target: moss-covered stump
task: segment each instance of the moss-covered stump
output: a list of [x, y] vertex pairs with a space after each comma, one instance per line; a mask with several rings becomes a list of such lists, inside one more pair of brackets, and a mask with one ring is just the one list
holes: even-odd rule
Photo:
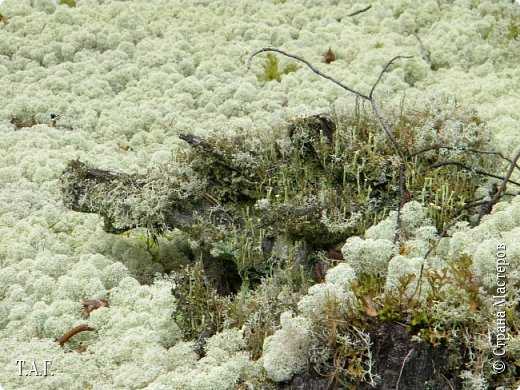
[[[136, 228], [146, 228], [153, 237], [176, 228], [185, 232], [200, 246], [193, 256], [217, 259], [223, 264], [232, 262], [243, 280], [257, 280], [276, 264], [286, 263], [292, 247], [301, 248], [292, 258], [310, 272], [323, 254], [334, 250], [351, 235], [359, 234], [408, 200], [415, 199], [426, 205], [440, 232], [454, 217], [469, 215], [470, 211], [461, 207], [473, 199], [475, 190], [483, 181], [478, 171], [499, 163], [493, 154], [470, 153], [466, 150], [487, 149], [489, 137], [484, 126], [476, 116], [454, 107], [447, 115], [429, 111], [401, 114], [395, 118], [394, 130], [397, 141], [406, 152], [406, 183], [400, 183], [400, 159], [370, 113], [359, 110], [349, 116], [337, 117], [327, 113], [294, 119], [286, 128], [277, 129], [251, 137], [246, 134], [228, 138], [215, 135], [203, 138], [188, 133], [178, 136], [190, 146], [178, 152], [174, 162], [140, 175], [103, 170], [79, 161], [71, 161], [61, 178], [64, 204], [72, 210], [98, 214], [103, 217], [105, 230], [113, 234]], [[431, 167], [446, 160], [462, 162], [473, 169], [469, 171], [452, 166]], [[236, 286], [221, 288], [226, 291], [234, 290]], [[401, 194], [403, 185], [407, 194]]]
[[[414, 298], [405, 305], [404, 294], [412, 285], [413, 278], [396, 279], [402, 291], [395, 296], [385, 293], [385, 275], [391, 256], [402, 257], [421, 248], [411, 242], [422, 220], [429, 220], [424, 243], [427, 249], [454, 221], [467, 219], [477, 211], [471, 205], [481, 200], [492, 169], [506, 165], [507, 159], [489, 149], [490, 138], [484, 124], [472, 113], [453, 107], [445, 113], [433, 110], [395, 114], [392, 129], [400, 154], [381, 130], [379, 121], [361, 108], [351, 114], [340, 117], [323, 114], [294, 119], [285, 127], [256, 134], [240, 134], [233, 137], [180, 135], [187, 147], [176, 152], [174, 161], [141, 174], [107, 171], [76, 160], [70, 162], [61, 178], [64, 204], [72, 210], [101, 215], [106, 232], [117, 233], [143, 227], [154, 239], [170, 230], [179, 229], [186, 238], [191, 264], [175, 269], [177, 306], [176, 320], [188, 340], [199, 339], [232, 327], [243, 329], [245, 346], [253, 359], [270, 357], [269, 367], [276, 369], [277, 350], [266, 351], [266, 342], [278, 332], [282, 313], [291, 327], [288, 312], [307, 311], [313, 313], [337, 308], [336, 317], [317, 316], [314, 341], [317, 345], [309, 360], [321, 374], [316, 376], [309, 372], [292, 378], [287, 371], [267, 374], [272, 381], [293, 380], [282, 388], [319, 389], [323, 386], [364, 386], [367, 382], [382, 389], [398, 387], [402, 389], [458, 387], [460, 381], [444, 357], [446, 349], [427, 342], [428, 330], [436, 324], [436, 319], [421, 312]], [[330, 307], [311, 303], [331, 287], [324, 276], [327, 268], [344, 259], [345, 263], [334, 268], [333, 274], [346, 277], [353, 284], [351, 293], [336, 285], [342, 299]], [[368, 243], [380, 245], [379, 258], [370, 259], [370, 270], [359, 269], [367, 266], [356, 261], [367, 245], [359, 237], [378, 222], [383, 222], [386, 242], [369, 238]], [[342, 310], [355, 300], [361, 305], [347, 319]], [[368, 370], [365, 363], [370, 353], [373, 365]], [[312, 285], [312, 280], [321, 282], [325, 278], [325, 286]], [[373, 271], [375, 278], [364, 278], [364, 273]], [[421, 343], [411, 337], [422, 335], [425, 342]], [[347, 241], [350, 250], [339, 252]], [[452, 355], [464, 359], [457, 350]], [[395, 321], [410, 325], [406, 329]], [[297, 368], [305, 364], [295, 360]]]

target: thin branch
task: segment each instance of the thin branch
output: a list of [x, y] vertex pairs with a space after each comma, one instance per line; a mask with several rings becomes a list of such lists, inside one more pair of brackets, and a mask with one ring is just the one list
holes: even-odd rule
[[58, 339], [57, 340], [57, 341], [62, 348], [66, 342], [74, 336], [79, 333], [85, 331], [91, 331], [96, 330], [86, 324], [82, 324], [72, 328], [68, 331], [62, 336]]
[[350, 92], [359, 97], [370, 102], [373, 110], [384, 131], [392, 143], [397, 152], [402, 159], [404, 159], [404, 154], [392, 134], [392, 130], [388, 124], [385, 121], [376, 102], [373, 98], [373, 94], [379, 82], [392, 64], [399, 59], [406, 58], [412, 58], [412, 56], [397, 56], [391, 59], [383, 68], [371, 89], [369, 95], [366, 95], [344, 84], [332, 77], [321, 72], [309, 62], [303, 58], [275, 48], [262, 48], [253, 53], [249, 58], [247, 62], [247, 68], [249, 69], [252, 59], [257, 55], [264, 52], [275, 52], [304, 63], [312, 72], [332, 82], [347, 91]]
[[385, 121], [376, 102], [373, 98], [373, 94], [384, 73], [386, 73], [391, 65], [397, 60], [403, 58], [412, 58], [409, 56], [397, 56], [393, 58], [386, 64], [372, 87], [369, 95], [366, 95], [344, 84], [330, 76], [325, 74], [320, 71], [309, 62], [303, 58], [275, 48], [263, 48], [253, 53], [249, 58], [247, 62], [247, 68], [249, 69], [252, 59], [257, 55], [264, 52], [275, 52], [304, 63], [311, 71], [320, 76], [331, 81], [345, 90], [354, 94], [354, 95], [370, 102], [373, 110], [384, 131], [392, 143], [397, 152], [401, 158], [404, 158], [404, 154], [392, 134], [392, 130]]
[[478, 221], [479, 223], [482, 217], [485, 212], [490, 212], [492, 208], [499, 200], [506, 189], [508, 182], [515, 184], [517, 184], [509, 179], [510, 178], [515, 168], [517, 163], [520, 158], [520, 149], [514, 157], [506, 174], [500, 186], [494, 195], [490, 200], [487, 205], [483, 206], [479, 215]]
[[398, 390], [400, 381], [404, 368], [404, 367], [410, 356], [414, 351], [413, 347], [407, 354], [405, 357], [401, 366], [400, 372], [398, 378], [395, 389]]
[[362, 9], [352, 12], [352, 13], [347, 15], [348, 17], [352, 17], [365, 12], [372, 8], [372, 5], [370, 5]]
[[462, 210], [466, 210], [471, 208], [480, 206], [490, 201], [482, 200], [481, 201], [477, 201], [467, 204], [462, 207]]
[[495, 204], [505, 190], [508, 182], [514, 183], [514, 182], [510, 180], [510, 178], [512, 174], [514, 169], [517, 165], [517, 163], [520, 158], [520, 150], [519, 150], [514, 157], [508, 170], [505, 177], [504, 178], [502, 183], [494, 197], [491, 199], [492, 204]]
[[[414, 157], [429, 151], [441, 149], [454, 150], [458, 150], [465, 151], [477, 154], [495, 155], [511, 164], [513, 163], [513, 160], [504, 156], [502, 153], [495, 151], [488, 151], [475, 149], [471, 148], [452, 146], [448, 146], [444, 145], [436, 144], [413, 153], [409, 156]], [[520, 170], [520, 166], [517, 164], [515, 164], [516, 168]]]
[[384, 67], [382, 71], [380, 73], [376, 81], [373, 85], [368, 96], [369, 100], [372, 100], [375, 89], [385, 73], [387, 72], [389, 68], [393, 63], [399, 59], [406, 59], [413, 58], [413, 56], [404, 56], [398, 55], [400, 56], [396, 56], [389, 61]]
[[425, 47], [420, 37], [415, 33], [412, 35], [415, 37], [418, 42], [421, 49], [421, 53], [423, 58], [430, 66], [432, 65], [431, 54], [429, 50]]
[[453, 386], [446, 376], [445, 375], [441, 373], [440, 375], [445, 379], [448, 384], [450, 388], [450, 390], [455, 390]]
[[303, 58], [286, 52], [275, 48], [262, 48], [253, 53], [249, 58], [247, 62], [247, 68], [249, 69], [252, 59], [259, 54], [265, 52], [276, 52], [290, 58], [294, 59], [303, 63], [313, 72], [318, 75], [331, 81], [342, 88], [366, 100], [370, 100], [370, 97], [352, 88], [347, 86], [339, 81], [330, 76], [323, 73], [316, 68], [309, 62]]
[[383, 117], [377, 104], [374, 99], [370, 99], [371, 106], [383, 130], [393, 145], [401, 159], [401, 160], [405, 160], [404, 155], [396, 139], [394, 138], [392, 129], [388, 125], [385, 121]]
[[[476, 199], [472, 202], [465, 205], [461, 208], [461, 211], [469, 209], [475, 207], [481, 206], [489, 202], [489, 200], [484, 200], [483, 201], [484, 197], [479, 197], [481, 198]], [[502, 195], [503, 196], [505, 195], [513, 197], [519, 195], [519, 193], [504, 192]]]
[[509, 179], [510, 175], [506, 177], [498, 176], [482, 170], [470, 167], [462, 163], [455, 161], [442, 161], [444, 162], [439, 162], [431, 165], [431, 168], [435, 169], [441, 167], [450, 165], [454, 165], [466, 170], [473, 171], [478, 174], [494, 178], [501, 180], [504, 180], [515, 185], [520, 186], [520, 183], [517, 182]]
[[398, 143], [395, 139], [393, 135], [393, 131], [389, 125], [385, 121], [373, 96], [376, 88], [384, 75], [392, 64], [399, 59], [408, 58], [412, 58], [412, 56], [396, 56], [386, 63], [379, 75], [376, 81], [373, 85], [368, 96], [368, 99], [371, 103], [373, 110], [377, 117], [383, 129], [395, 148], [401, 159], [404, 159], [404, 154], [401, 149]]

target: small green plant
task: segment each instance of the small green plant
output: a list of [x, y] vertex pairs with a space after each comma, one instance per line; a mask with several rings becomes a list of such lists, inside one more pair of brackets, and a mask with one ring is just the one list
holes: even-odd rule
[[59, 4], [62, 5], [66, 5], [70, 7], [76, 7], [76, 1], [74, 0], [59, 0]]
[[264, 70], [263, 74], [259, 76], [259, 80], [264, 81], [270, 81], [275, 80], [280, 82], [282, 75], [287, 74], [294, 72], [299, 68], [296, 64], [292, 63], [287, 64], [283, 69], [280, 69], [279, 64], [278, 58], [272, 53], [268, 53], [265, 61], [263, 65]]

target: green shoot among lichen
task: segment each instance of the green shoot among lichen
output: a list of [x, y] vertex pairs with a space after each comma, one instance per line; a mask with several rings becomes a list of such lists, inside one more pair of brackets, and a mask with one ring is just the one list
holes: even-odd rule
[[62, 5], [66, 5], [70, 7], [76, 7], [76, 1], [74, 0], [59, 0], [58, 3]]
[[283, 69], [280, 69], [278, 58], [272, 53], [268, 53], [265, 61], [263, 65], [263, 73], [257, 77], [261, 81], [270, 81], [275, 80], [280, 82], [283, 75], [288, 74], [294, 72], [299, 68], [296, 64], [292, 63], [287, 64]]

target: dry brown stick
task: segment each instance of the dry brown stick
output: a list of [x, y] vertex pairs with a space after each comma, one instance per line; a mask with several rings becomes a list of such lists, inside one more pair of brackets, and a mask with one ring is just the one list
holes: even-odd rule
[[370, 5], [362, 9], [355, 11], [350, 14], [346, 15], [349, 17], [352, 17], [365, 12], [371, 9], [372, 7], [372, 5]]
[[[474, 207], [481, 206], [490, 201], [483, 200], [482, 201], [483, 197], [480, 198], [475, 200], [471, 203], [469, 203], [463, 206], [462, 209], [463, 210], [469, 209]], [[517, 193], [505, 192], [501, 195], [505, 195], [513, 197], [519, 195], [520, 193]]]
[[445, 375], [441, 373], [441, 376], [445, 379], [448, 384], [450, 388], [450, 390], [454, 390], [454, 388], [450, 381], [448, 379]]
[[388, 125], [385, 121], [375, 100], [371, 99], [370, 98], [370, 102], [372, 106], [373, 111], [378, 119], [379, 122], [383, 130], [393, 145], [398, 154], [402, 161], [405, 159], [404, 154], [396, 139], [393, 136], [393, 130]]
[[385, 133], [392, 143], [397, 152], [403, 161], [406, 158], [398, 143], [393, 136], [393, 130], [388, 125], [384, 119], [376, 102], [374, 98], [374, 93], [377, 87], [383, 76], [389, 69], [392, 64], [399, 59], [403, 59], [412, 58], [412, 56], [396, 56], [386, 63], [372, 87], [369, 93], [368, 98], [371, 104], [373, 111], [377, 117]]
[[71, 338], [77, 334], [84, 331], [91, 331], [95, 330], [95, 329], [86, 324], [82, 324], [72, 328], [68, 331], [62, 336], [58, 339], [57, 340], [57, 341], [62, 348], [66, 342]]

